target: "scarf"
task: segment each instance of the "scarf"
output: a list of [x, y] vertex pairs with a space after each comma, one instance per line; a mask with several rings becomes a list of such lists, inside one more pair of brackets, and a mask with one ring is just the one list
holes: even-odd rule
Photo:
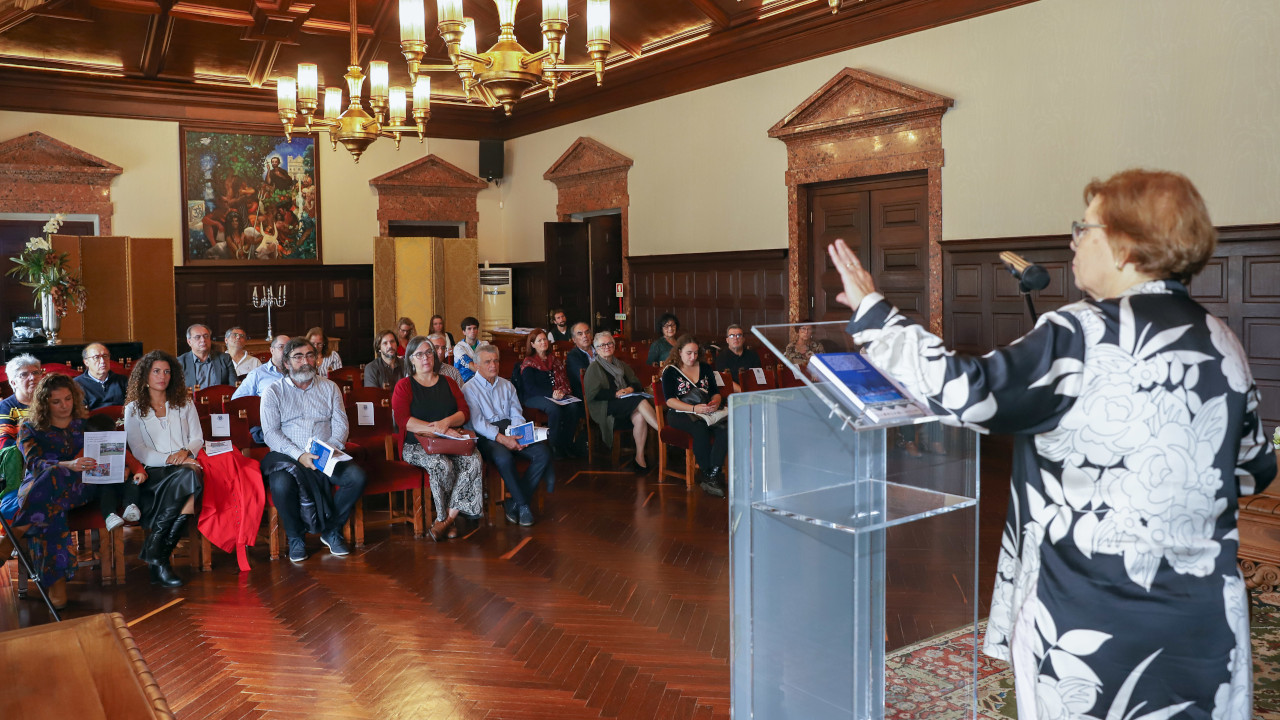
[[563, 363], [549, 353], [544, 359], [536, 353], [525, 358], [520, 369], [531, 368], [552, 374], [553, 390], [558, 391], [567, 396], [572, 394]]
[[625, 372], [625, 365], [614, 356], [608, 360], [597, 354], [595, 362], [600, 364], [613, 380], [618, 388], [627, 387], [629, 384], [626, 379]]

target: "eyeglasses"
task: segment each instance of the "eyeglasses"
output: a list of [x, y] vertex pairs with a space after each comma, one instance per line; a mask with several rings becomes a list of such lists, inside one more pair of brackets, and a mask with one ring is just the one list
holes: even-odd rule
[[208, 340], [211, 338], [211, 334], [204, 333], [206, 334], [194, 334], [188, 337], [191, 340], [197, 340], [201, 339]]
[[739, 339], [743, 337], [743, 333], [731, 333], [727, 335], [727, 339]]
[[1075, 250], [1085, 233], [1090, 229], [1106, 229], [1106, 224], [1086, 223], [1078, 221], [1073, 221], [1071, 227], [1071, 234], [1072, 238], [1070, 246], [1073, 251]]
[[678, 329], [678, 324], [673, 322], [669, 322], [662, 325], [663, 329], [672, 328]]
[[233, 332], [227, 337], [232, 338], [247, 339], [247, 335], [243, 333], [237, 332]]
[[432, 356], [434, 353], [430, 351], [425, 351], [423, 352], [417, 352], [413, 353], [410, 357], [421, 359], [425, 359]]
[[615, 342], [606, 342], [608, 343], [598, 344], [595, 346], [597, 349], [610, 348], [615, 347]]
[[306, 360], [313, 360], [317, 358], [317, 354], [314, 352], [309, 352], [304, 354], [298, 353], [291, 354], [289, 357], [290, 359], [295, 361]]
[[20, 379], [33, 378], [37, 378], [44, 375], [44, 371], [41, 369], [21, 371], [15, 376]]
[[102, 360], [109, 360], [110, 356], [104, 353], [100, 354], [90, 355], [85, 358], [85, 360], [91, 360], [95, 361]]

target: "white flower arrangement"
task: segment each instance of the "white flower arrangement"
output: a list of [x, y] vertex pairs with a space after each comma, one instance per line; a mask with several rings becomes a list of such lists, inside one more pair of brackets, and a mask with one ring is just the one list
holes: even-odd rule
[[1280, 450], [1280, 426], [1277, 426], [1273, 434], [1272, 443], [1275, 450]]

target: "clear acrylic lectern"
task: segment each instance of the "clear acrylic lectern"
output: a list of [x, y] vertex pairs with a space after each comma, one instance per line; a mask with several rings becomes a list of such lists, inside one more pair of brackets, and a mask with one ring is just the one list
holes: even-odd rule
[[[978, 440], [974, 432], [942, 425], [934, 420], [892, 426], [870, 424], [838, 400], [832, 389], [808, 378], [794, 362], [779, 372], [793, 372], [801, 387], [730, 395], [730, 524], [733, 622], [732, 703], [734, 720], [856, 720], [939, 715], [975, 717], [976, 657], [949, 666], [945, 702], [914, 691], [910, 682], [896, 680], [892, 668], [904, 661], [901, 649], [940, 634], [977, 629]], [[811, 326], [827, 352], [841, 352], [854, 349], [841, 324]], [[780, 357], [796, 329], [788, 325], [752, 329]]]

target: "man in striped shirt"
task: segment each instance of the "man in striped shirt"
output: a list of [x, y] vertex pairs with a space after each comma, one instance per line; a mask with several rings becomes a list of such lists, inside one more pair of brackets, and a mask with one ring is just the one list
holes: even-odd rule
[[[348, 432], [348, 422], [341, 391], [335, 383], [317, 374], [317, 351], [305, 338], [293, 338], [284, 347], [287, 376], [263, 389], [260, 409], [264, 439], [271, 450], [261, 461], [262, 472], [267, 481], [287, 537], [290, 561], [301, 562], [307, 558], [304, 536], [306, 532], [316, 532], [332, 554], [340, 556], [349, 554], [341, 533], [355, 504], [361, 496], [366, 480], [364, 471], [351, 460], [337, 463], [330, 478], [316, 465], [317, 455], [310, 453], [312, 440], [319, 440], [337, 450], [343, 449]], [[332, 494], [330, 483], [338, 489]]]

